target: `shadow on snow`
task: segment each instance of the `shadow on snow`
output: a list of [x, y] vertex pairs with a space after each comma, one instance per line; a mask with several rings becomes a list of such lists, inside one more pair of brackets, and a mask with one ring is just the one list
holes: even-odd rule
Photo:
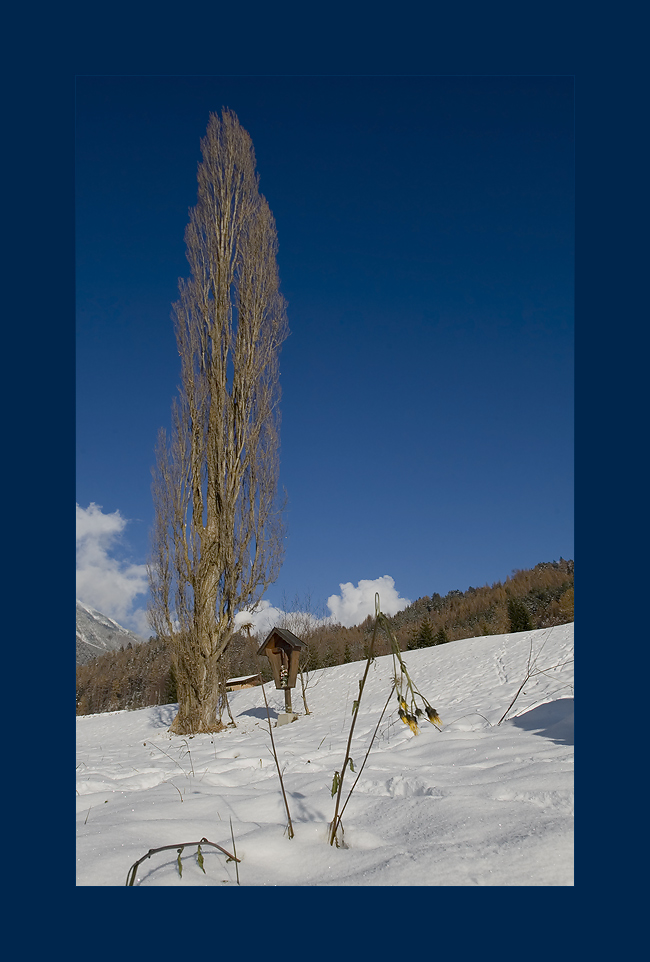
[[509, 719], [513, 724], [520, 728], [551, 739], [559, 744], [574, 745], [574, 698], [564, 698], [540, 705], [516, 717]]

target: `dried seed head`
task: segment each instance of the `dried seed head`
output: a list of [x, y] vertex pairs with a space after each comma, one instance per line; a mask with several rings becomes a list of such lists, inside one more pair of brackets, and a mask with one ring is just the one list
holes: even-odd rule
[[432, 724], [441, 724], [441, 720], [436, 710], [427, 704], [426, 709], [426, 713], [429, 720]]
[[412, 715], [406, 715], [405, 720], [414, 734], [417, 735], [418, 733], [418, 727], [416, 718]]

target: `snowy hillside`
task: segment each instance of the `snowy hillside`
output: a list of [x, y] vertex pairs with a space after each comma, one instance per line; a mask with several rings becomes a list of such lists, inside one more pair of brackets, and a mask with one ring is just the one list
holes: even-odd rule
[[[313, 673], [306, 695], [310, 714], [305, 715], [299, 688], [293, 691], [293, 707], [301, 714], [297, 721], [273, 729], [295, 836], [288, 838], [286, 814], [271, 744], [261, 687], [233, 692], [230, 704], [237, 727], [216, 735], [172, 736], [168, 731], [176, 706], [77, 717], [77, 885], [125, 885], [129, 868], [152, 848], [208, 840], [233, 853], [232, 829], [239, 865], [212, 847], [203, 846], [203, 871], [198, 863], [196, 845], [184, 848], [179, 876], [176, 849], [155, 854], [140, 864], [134, 885], [163, 886], [349, 886], [573, 886], [573, 623], [542, 630], [468, 639], [404, 654], [412, 680], [441, 715], [441, 732], [424, 720], [417, 735], [397, 717], [397, 700], [391, 700], [364, 768], [343, 816], [346, 848], [331, 848], [325, 838], [335, 809], [331, 791], [334, 772], [341, 769], [363, 662], [345, 664]], [[375, 660], [364, 691], [351, 752], [357, 774], [391, 688], [393, 656]], [[265, 685], [273, 719], [284, 710], [284, 693]], [[498, 724], [525, 679], [529, 663], [534, 669], [504, 721]], [[357, 775], [346, 771], [343, 799]]]
[[76, 605], [76, 665], [85, 664], [100, 655], [112, 650], [116, 650], [126, 646], [130, 643], [133, 645], [142, 643], [143, 639], [120, 625], [114, 620], [77, 600]]

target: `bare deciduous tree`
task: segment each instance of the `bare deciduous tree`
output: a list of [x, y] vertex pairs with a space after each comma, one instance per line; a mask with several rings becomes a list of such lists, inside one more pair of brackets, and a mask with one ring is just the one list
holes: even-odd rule
[[210, 115], [198, 172], [198, 195], [185, 235], [191, 278], [179, 281], [180, 298], [174, 305], [175, 330], [181, 365], [179, 395], [173, 404], [171, 437], [160, 431], [152, 484], [155, 516], [149, 572], [151, 598], [149, 613], [151, 627], [171, 644], [180, 708], [170, 730], [182, 734], [219, 730], [226, 696], [218, 665], [233, 633], [235, 612], [254, 606], [277, 576], [282, 560], [282, 519], [278, 504], [279, 352], [287, 333], [285, 302], [279, 291], [276, 227], [266, 199], [259, 193], [252, 140], [231, 110]]

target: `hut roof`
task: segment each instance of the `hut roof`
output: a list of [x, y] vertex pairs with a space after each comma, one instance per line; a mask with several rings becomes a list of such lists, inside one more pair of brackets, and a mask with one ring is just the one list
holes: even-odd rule
[[277, 628], [273, 628], [263, 643], [258, 651], [258, 655], [264, 654], [265, 648], [273, 636], [277, 636], [295, 649], [301, 649], [306, 647], [306, 643], [302, 641], [290, 631], [286, 629]]
[[259, 673], [247, 675], [226, 679], [226, 686], [239, 685], [243, 684], [250, 683], [259, 679]]

